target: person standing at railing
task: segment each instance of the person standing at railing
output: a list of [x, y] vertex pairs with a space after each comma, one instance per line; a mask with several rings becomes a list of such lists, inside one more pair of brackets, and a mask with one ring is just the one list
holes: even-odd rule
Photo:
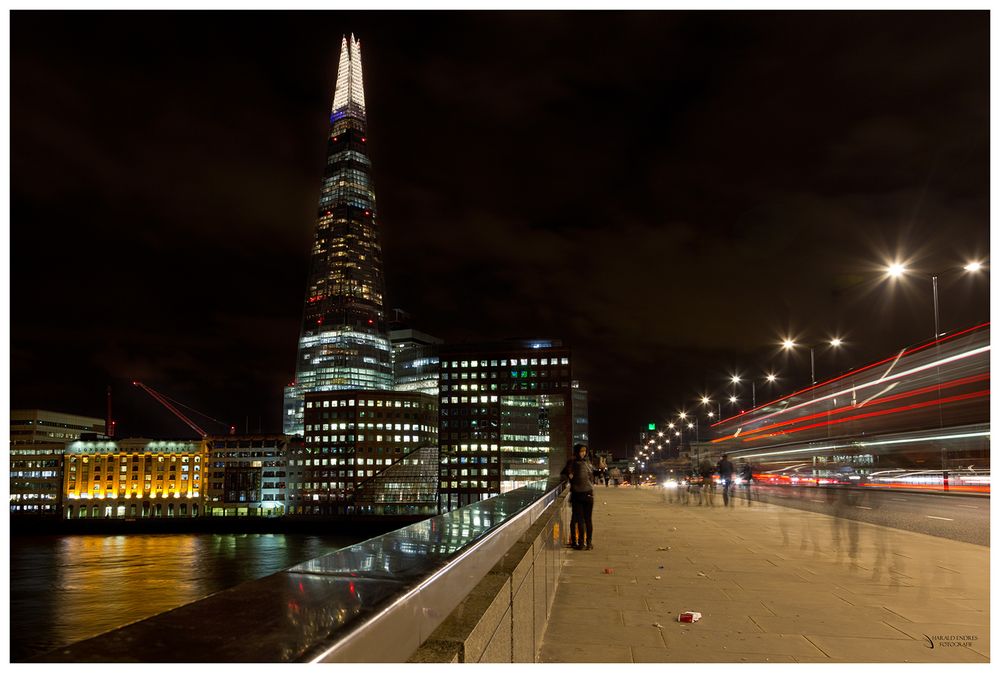
[[573, 548], [579, 550], [584, 549], [593, 550], [593, 528], [592, 517], [594, 502], [593, 486], [594, 482], [594, 467], [587, 458], [587, 445], [577, 443], [574, 447], [574, 457], [562, 470], [561, 475], [569, 481], [572, 512], [570, 528], [571, 541]]

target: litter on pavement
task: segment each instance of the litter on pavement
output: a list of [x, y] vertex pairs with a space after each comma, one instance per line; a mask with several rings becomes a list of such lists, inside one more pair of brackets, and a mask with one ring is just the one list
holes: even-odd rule
[[702, 617], [701, 613], [688, 611], [688, 612], [679, 613], [678, 618], [679, 622], [691, 623], [699, 621]]

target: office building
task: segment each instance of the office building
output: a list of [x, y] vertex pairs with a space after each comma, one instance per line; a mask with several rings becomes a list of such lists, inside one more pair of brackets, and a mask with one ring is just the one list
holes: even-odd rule
[[384, 282], [381, 249], [369, 154], [360, 44], [353, 36], [342, 40], [339, 67], [327, 139], [326, 164], [319, 202], [294, 380], [285, 390], [283, 425], [285, 435], [303, 434], [305, 394], [316, 391], [355, 390], [392, 390], [393, 384], [391, 349], [386, 332], [384, 309]]
[[389, 337], [392, 345], [394, 384], [394, 390], [402, 392], [421, 392], [437, 398], [439, 391], [438, 385], [439, 377], [439, 360], [438, 351], [442, 340], [414, 329], [407, 329], [390, 330]]
[[559, 473], [571, 454], [573, 439], [572, 374], [570, 349], [557, 340], [537, 339], [443, 346], [440, 353], [440, 407], [439, 430], [440, 456], [440, 497], [442, 512], [454, 509]]
[[588, 392], [580, 387], [579, 381], [572, 381], [572, 388], [573, 437], [573, 444], [581, 443], [589, 446], [589, 413]]
[[67, 443], [78, 439], [83, 435], [97, 435], [104, 432], [106, 423], [102, 419], [40, 409], [11, 410], [10, 423], [10, 511], [12, 515], [37, 515], [58, 517], [62, 507], [63, 463]]
[[22, 444], [58, 442], [66, 443], [79, 439], [82, 433], [104, 434], [105, 430], [105, 423], [104, 419], [38, 409], [28, 409], [26, 410], [11, 410], [10, 425], [10, 436], [11, 446]]
[[[420, 393], [385, 391], [327, 391], [306, 394], [304, 414], [304, 441], [299, 448], [290, 450], [288, 469], [289, 476], [288, 513], [295, 515], [328, 515], [398, 513], [389, 510], [411, 504], [413, 509], [427, 510], [427, 499], [433, 506], [436, 492], [437, 399]], [[402, 466], [411, 465], [422, 457], [430, 462], [429, 484], [413, 480], [414, 470], [404, 470]], [[366, 505], [379, 504], [381, 509], [369, 508], [359, 512], [356, 494], [363, 491]]]
[[208, 516], [224, 516], [277, 517], [285, 514], [287, 491], [287, 463], [290, 443], [301, 442], [301, 438], [291, 438], [286, 435], [233, 435], [211, 436], [206, 438], [207, 461], [205, 470], [204, 513]]

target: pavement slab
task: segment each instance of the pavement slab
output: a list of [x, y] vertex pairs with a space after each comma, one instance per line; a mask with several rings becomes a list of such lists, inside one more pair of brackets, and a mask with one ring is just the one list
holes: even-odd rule
[[[558, 583], [552, 611], [536, 661], [556, 663], [857, 663], [868, 662], [985, 663], [989, 661], [989, 548], [860, 522], [847, 523], [819, 513], [757, 502], [751, 507], [708, 507], [667, 502], [661, 489], [598, 489], [594, 515], [596, 548], [591, 551], [570, 551]], [[701, 621], [679, 624], [677, 614], [686, 610], [702, 612]]]

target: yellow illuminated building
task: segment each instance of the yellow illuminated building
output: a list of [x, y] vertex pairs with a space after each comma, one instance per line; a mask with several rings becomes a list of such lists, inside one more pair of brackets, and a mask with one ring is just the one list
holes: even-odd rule
[[207, 447], [206, 441], [197, 440], [159, 441], [144, 439], [126, 439], [118, 441], [78, 441], [68, 444], [64, 458], [63, 499], [64, 518], [117, 518], [121, 519], [195, 517], [202, 513]]

